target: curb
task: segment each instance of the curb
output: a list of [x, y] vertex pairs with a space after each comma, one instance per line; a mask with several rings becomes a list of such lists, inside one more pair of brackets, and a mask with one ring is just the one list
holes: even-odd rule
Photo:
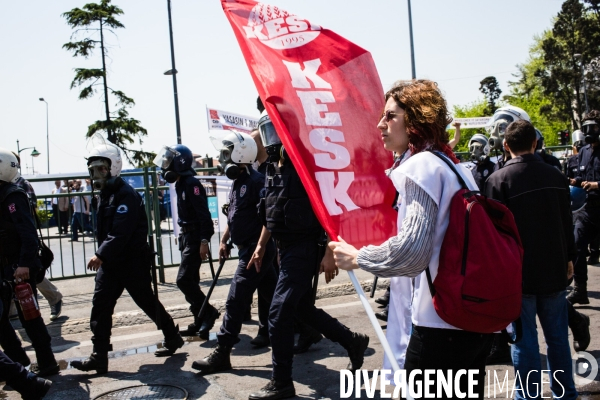
[[[62, 323], [56, 322], [46, 325], [51, 337], [60, 337], [66, 335], [89, 332], [90, 320], [89, 318], [68, 320]], [[117, 313], [113, 315], [113, 328], [131, 326], [150, 323], [152, 322], [148, 316], [142, 311], [130, 311]], [[342, 296], [356, 294], [352, 283], [348, 282], [343, 284], [319, 288], [318, 287], [316, 299], [322, 299]], [[165, 309], [174, 320], [184, 318], [192, 317], [188, 304], [175, 305]], [[225, 299], [220, 299], [210, 302], [223, 314], [225, 311]], [[359, 281], [365, 293], [370, 293], [373, 282], [372, 278], [371, 280]], [[379, 279], [376, 290], [386, 289], [389, 283], [389, 279]], [[255, 295], [252, 306], [253, 308], [257, 307], [257, 301]], [[21, 335], [25, 335], [24, 331], [21, 327], [20, 331]]]

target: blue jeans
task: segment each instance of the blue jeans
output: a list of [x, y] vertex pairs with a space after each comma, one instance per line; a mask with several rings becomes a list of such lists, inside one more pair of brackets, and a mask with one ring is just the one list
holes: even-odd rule
[[83, 232], [84, 226], [84, 216], [85, 214], [77, 212], [76, 212], [72, 214], [71, 231], [71, 236], [72, 240], [78, 240], [78, 236], [79, 230], [80, 228]]
[[[515, 399], [526, 399], [541, 398], [542, 379], [541, 370], [550, 370], [550, 376], [545, 377], [544, 382], [550, 381], [550, 387], [554, 397], [564, 400], [576, 399], [578, 395], [574, 385], [572, 370], [572, 361], [568, 337], [568, 313], [565, 295], [567, 291], [561, 291], [547, 295], [523, 295], [522, 302], [521, 318], [523, 326], [523, 335], [521, 340], [512, 346], [512, 356], [515, 374], [519, 373], [520, 379], [516, 381]], [[538, 334], [536, 323], [536, 314], [539, 318], [547, 346], [547, 368], [542, 368], [539, 352]]]

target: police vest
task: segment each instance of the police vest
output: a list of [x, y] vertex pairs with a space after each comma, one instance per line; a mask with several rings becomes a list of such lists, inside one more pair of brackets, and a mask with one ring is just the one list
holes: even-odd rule
[[[15, 225], [14, 223], [4, 218], [0, 218], [0, 256], [4, 259], [10, 259], [19, 255], [21, 247], [21, 240]], [[0, 191], [0, 204], [4, 209], [4, 201], [11, 193], [20, 193], [27, 198], [27, 202], [29, 205], [29, 199], [25, 191], [16, 185], [12, 184], [5, 184]]]
[[300, 240], [304, 241], [318, 238], [322, 230], [321, 226], [313, 211], [308, 195], [292, 163], [287, 163], [280, 168], [274, 164], [268, 165], [265, 181], [266, 194], [260, 205], [261, 216], [267, 228], [276, 240], [291, 241]]

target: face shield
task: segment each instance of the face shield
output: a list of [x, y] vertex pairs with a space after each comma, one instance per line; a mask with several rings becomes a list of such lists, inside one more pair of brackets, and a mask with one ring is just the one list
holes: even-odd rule
[[234, 149], [234, 143], [229, 140], [215, 138], [211, 137], [210, 139], [214, 146], [219, 152], [219, 164], [217, 168], [219, 172], [225, 174], [227, 178], [234, 180], [238, 178], [241, 172], [240, 166], [233, 162], [232, 157], [232, 153]]
[[513, 121], [512, 117], [508, 116], [506, 117], [510, 117], [510, 120], [502, 118], [495, 120], [492, 126], [490, 133], [490, 137], [488, 140], [488, 142], [490, 149], [501, 150], [503, 149], [503, 143], [505, 131], [509, 124]]
[[179, 152], [167, 146], [163, 146], [154, 159], [153, 164], [163, 169], [167, 169], [171, 166], [173, 159], [181, 154]]
[[104, 159], [96, 159], [88, 162], [88, 170], [90, 178], [93, 183], [93, 188], [96, 190], [103, 190], [107, 185], [108, 180], [111, 178], [110, 173], [110, 166], [108, 161]]
[[583, 123], [581, 131], [583, 132], [585, 139], [586, 144], [592, 144], [598, 142], [600, 134], [600, 126], [593, 120], [588, 120]]
[[262, 142], [267, 152], [271, 157], [275, 156], [279, 156], [280, 150], [282, 144], [280, 139], [270, 118], [266, 112], [263, 112], [263, 114], [259, 120], [258, 127]]

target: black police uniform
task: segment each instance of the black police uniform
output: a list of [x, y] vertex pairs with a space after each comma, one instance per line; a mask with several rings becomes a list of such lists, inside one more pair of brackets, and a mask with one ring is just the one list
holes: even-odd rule
[[[36, 274], [42, 267], [38, 257], [39, 241], [30, 208], [28, 197], [24, 191], [11, 183], [5, 183], [0, 186], [0, 199], [4, 199], [0, 205], [0, 260], [2, 279], [8, 281], [13, 281], [13, 275], [17, 266], [29, 267], [30, 278], [27, 282], [31, 285], [34, 295], [37, 296], [36, 283], [34, 278]], [[19, 318], [35, 350], [39, 369], [43, 375], [59, 372], [58, 368], [51, 346], [51, 338], [41, 316], [28, 321], [24, 319], [21, 309], [17, 307]], [[9, 320], [7, 311], [0, 319], [0, 344], [9, 358], [25, 365], [29, 365], [29, 360]], [[10, 305], [10, 299], [5, 296], [2, 300], [4, 309], [8, 310]]]
[[[574, 278], [576, 284], [583, 288], [587, 286], [588, 275], [587, 272], [587, 250], [588, 244], [600, 234], [600, 190], [595, 189], [587, 191], [586, 203], [583, 209], [579, 213], [575, 226], [575, 238], [577, 249], [577, 256], [575, 262], [574, 269], [575, 273]], [[600, 145], [594, 147], [591, 145], [585, 145], [577, 155], [578, 169], [575, 179], [577, 187], [581, 187], [581, 183], [585, 181], [592, 182], [600, 182]]]
[[[181, 176], [176, 185], [178, 217], [178, 223], [181, 228], [181, 232], [179, 236], [179, 248], [182, 252], [180, 265], [176, 282], [179, 288], [185, 296], [185, 300], [190, 304], [190, 310], [194, 316], [195, 324], [200, 329], [201, 320], [198, 315], [206, 297], [199, 287], [200, 279], [200, 265], [202, 261], [200, 255], [201, 240], [210, 240], [214, 232], [213, 223], [209, 209], [205, 190], [200, 181], [193, 176]], [[206, 316], [213, 315], [218, 311], [210, 305], [205, 312]]]
[[579, 169], [578, 156], [576, 155], [572, 155], [564, 164], [564, 174], [570, 179], [574, 179], [577, 175]]
[[487, 156], [484, 160], [473, 164], [472, 169], [471, 167], [471, 172], [476, 183], [481, 192], [484, 188], [484, 184], [487, 179], [495, 170], [495, 165]]
[[323, 255], [319, 245], [323, 234], [323, 230], [314, 213], [307, 194], [292, 163], [288, 161], [280, 168], [272, 164], [267, 167], [267, 177], [265, 181], [266, 194], [261, 203], [260, 211], [267, 228], [277, 242], [280, 260], [280, 268], [279, 277], [271, 305], [269, 317], [269, 333], [272, 347], [273, 379], [280, 382], [287, 382], [292, 380], [292, 371], [294, 336], [294, 317], [296, 316], [334, 342], [338, 342], [346, 349], [351, 348], [353, 341], [353, 333], [336, 319], [314, 305], [312, 297], [312, 280]]
[[239, 177], [234, 181], [229, 197], [228, 224], [231, 240], [239, 249], [239, 263], [231, 284], [226, 303], [226, 313], [223, 319], [223, 323], [217, 336], [219, 344], [227, 346], [232, 346], [240, 341], [238, 337], [247, 307], [252, 301], [253, 292], [258, 288], [258, 296], [266, 306], [259, 310], [259, 334], [268, 337], [268, 312], [277, 280], [277, 276], [273, 267], [273, 260], [275, 256], [275, 244], [271, 238], [267, 243], [259, 274], [255, 268], [245, 269], [254, 252], [262, 230], [263, 225], [257, 213], [257, 209], [264, 187], [264, 176], [248, 166], [250, 175], [243, 168]]
[[[126, 289], [134, 301], [148, 316], [151, 320], [161, 327], [167, 341], [178, 337], [178, 330], [175, 326], [172, 319], [152, 292], [151, 283], [151, 255], [147, 241], [148, 227], [147, 218], [142, 198], [131, 186], [125, 183], [121, 177], [117, 177], [114, 184], [101, 191], [97, 208], [97, 232], [98, 248], [95, 254], [103, 261], [96, 274], [90, 324], [93, 335], [94, 352], [103, 355], [112, 349], [110, 342], [112, 323], [112, 318], [117, 300]], [[160, 317], [159, 325], [156, 320], [157, 309]]]

